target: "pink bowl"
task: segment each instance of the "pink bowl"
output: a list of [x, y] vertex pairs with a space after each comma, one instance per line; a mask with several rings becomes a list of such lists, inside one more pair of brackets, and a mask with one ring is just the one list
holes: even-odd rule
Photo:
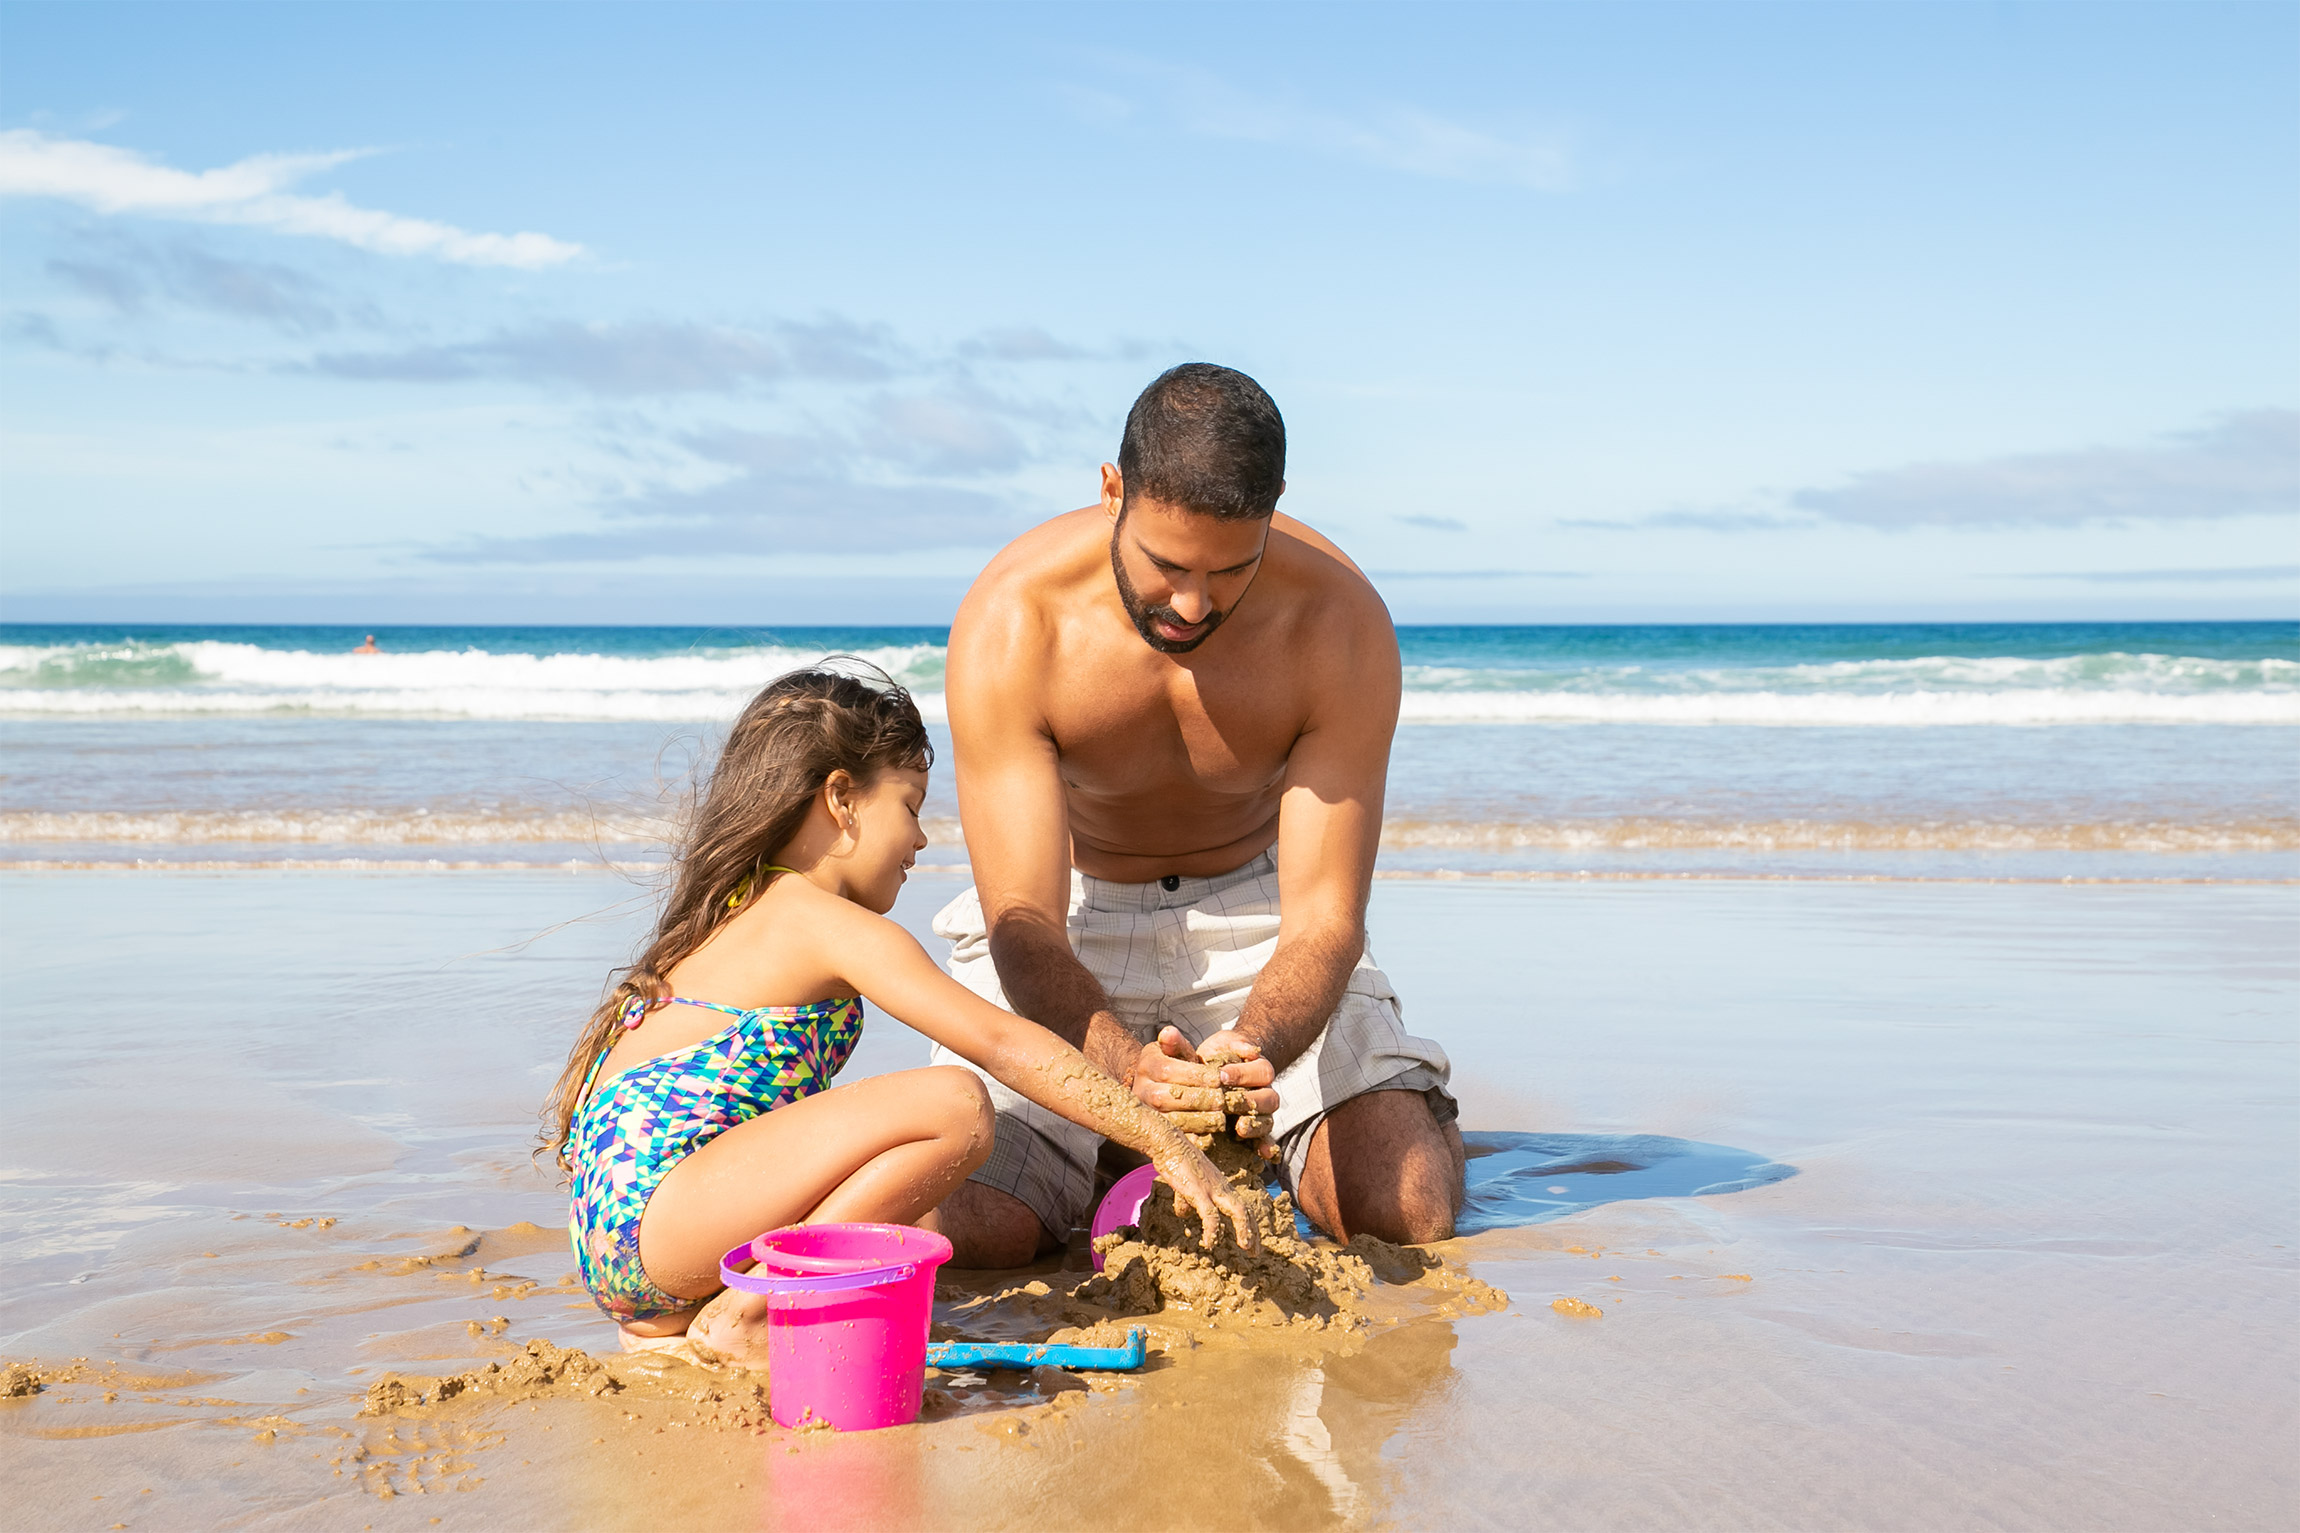
[[[1119, 1229], [1135, 1224], [1156, 1180], [1155, 1165], [1144, 1165], [1117, 1180], [1098, 1207], [1091, 1225], [1091, 1239], [1096, 1240]], [[1097, 1251], [1093, 1256], [1093, 1266], [1098, 1273], [1104, 1266], [1103, 1256]]]

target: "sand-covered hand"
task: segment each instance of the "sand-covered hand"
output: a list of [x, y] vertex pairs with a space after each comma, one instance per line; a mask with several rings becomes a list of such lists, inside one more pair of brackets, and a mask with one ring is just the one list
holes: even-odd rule
[[1272, 1085], [1274, 1070], [1253, 1045], [1226, 1031], [1209, 1040], [1202, 1055], [1177, 1028], [1167, 1026], [1139, 1054], [1131, 1077], [1138, 1099], [1166, 1115], [1187, 1133], [1207, 1131], [1181, 1121], [1185, 1115], [1216, 1114], [1265, 1119], [1277, 1112], [1278, 1096]]
[[1178, 1197], [1198, 1213], [1202, 1230], [1201, 1245], [1210, 1250], [1216, 1245], [1222, 1218], [1227, 1216], [1242, 1250], [1258, 1252], [1259, 1240], [1245, 1206], [1227, 1180], [1199, 1149], [1184, 1139], [1173, 1148], [1153, 1156], [1160, 1178], [1171, 1186]]

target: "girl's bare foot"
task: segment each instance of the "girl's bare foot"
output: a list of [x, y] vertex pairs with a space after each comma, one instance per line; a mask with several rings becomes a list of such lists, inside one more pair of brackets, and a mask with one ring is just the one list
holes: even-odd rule
[[622, 1352], [664, 1355], [701, 1366], [713, 1366], [721, 1361], [713, 1350], [699, 1341], [691, 1332], [665, 1335], [645, 1335], [619, 1328], [619, 1339]]
[[667, 1355], [687, 1361], [707, 1364], [712, 1360], [706, 1355], [698, 1355], [697, 1343], [691, 1334], [692, 1326], [702, 1307], [690, 1309], [619, 1324], [619, 1344], [623, 1352], [636, 1354], [651, 1353]]
[[741, 1367], [764, 1370], [767, 1366], [768, 1305], [766, 1297], [728, 1288], [706, 1303], [688, 1327], [687, 1337], [716, 1355], [719, 1360]]

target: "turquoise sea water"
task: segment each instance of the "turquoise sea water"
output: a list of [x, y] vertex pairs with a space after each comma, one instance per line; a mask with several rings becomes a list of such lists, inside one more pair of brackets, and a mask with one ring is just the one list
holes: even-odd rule
[[[2292, 876], [2300, 857], [2300, 624], [2240, 623], [1417, 627], [1400, 630], [1408, 693], [1392, 762], [1384, 859], [1391, 871], [1483, 870], [2162, 877]], [[939, 734], [945, 628], [389, 628], [374, 630], [381, 654], [352, 654], [366, 628], [0, 624], [0, 829], [15, 860], [548, 860], [652, 856], [682, 786], [743, 701], [777, 673], [831, 653], [860, 654], [911, 686]], [[963, 857], [944, 783], [937, 782], [938, 857]]]

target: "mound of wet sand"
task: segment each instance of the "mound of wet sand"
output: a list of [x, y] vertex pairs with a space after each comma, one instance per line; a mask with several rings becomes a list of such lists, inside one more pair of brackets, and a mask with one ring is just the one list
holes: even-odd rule
[[515, 1356], [450, 1375], [429, 1377], [388, 1373], [368, 1387], [361, 1416], [410, 1416], [435, 1414], [442, 1407], [458, 1401], [522, 1401], [558, 1397], [614, 1398], [620, 1403], [665, 1402], [687, 1407], [681, 1414], [696, 1424], [735, 1429], [760, 1427], [768, 1421], [767, 1376], [723, 1365], [707, 1366], [665, 1353], [642, 1353], [605, 1359], [536, 1338]]
[[1073, 1289], [1072, 1299], [1128, 1317], [1174, 1312], [1300, 1331], [1363, 1331], [1369, 1323], [1365, 1300], [1380, 1285], [1424, 1284], [1428, 1292], [1444, 1294], [1442, 1307], [1455, 1313], [1498, 1311], [1508, 1305], [1508, 1296], [1430, 1253], [1361, 1234], [1341, 1247], [1303, 1239], [1297, 1231], [1294, 1205], [1288, 1193], [1265, 1191], [1257, 1168], [1233, 1170], [1230, 1183], [1245, 1205], [1260, 1250], [1245, 1251], [1226, 1221], [1218, 1222], [1219, 1237], [1211, 1249], [1202, 1244], [1202, 1221], [1163, 1181], [1155, 1185], [1136, 1226], [1107, 1235], [1093, 1243], [1104, 1270]]
[[0, 1398], [21, 1398], [40, 1392], [52, 1381], [48, 1373], [31, 1363], [11, 1362], [0, 1373]]

